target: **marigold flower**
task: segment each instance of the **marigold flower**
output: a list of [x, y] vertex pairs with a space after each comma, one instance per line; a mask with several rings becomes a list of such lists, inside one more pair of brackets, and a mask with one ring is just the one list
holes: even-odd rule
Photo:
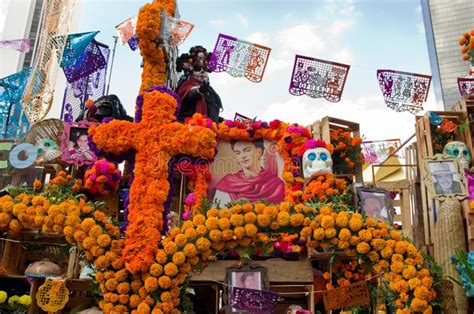
[[390, 267], [391, 271], [397, 274], [401, 273], [403, 271], [404, 265], [402, 262], [392, 262], [392, 263]]
[[207, 218], [205, 225], [209, 230], [218, 229], [219, 227], [218, 221], [219, 222], [218, 218], [212, 216]]
[[175, 264], [170, 262], [165, 265], [164, 270], [165, 275], [169, 276], [170, 277], [174, 277], [178, 273], [178, 269], [176, 265]]
[[234, 229], [234, 237], [237, 239], [242, 239], [240, 238], [244, 237], [245, 233], [245, 228], [239, 226]]
[[333, 228], [335, 224], [334, 218], [332, 216], [328, 215], [323, 215], [321, 221], [321, 227], [326, 228], [324, 229]]
[[189, 243], [184, 246], [183, 253], [184, 253], [186, 257], [192, 257], [196, 256], [197, 252], [197, 249], [195, 245], [191, 243]]
[[428, 304], [426, 300], [415, 297], [412, 301], [410, 305], [410, 308], [414, 311], [419, 312], [423, 312], [428, 306]]
[[246, 235], [249, 237], [253, 237], [257, 234], [258, 230], [256, 226], [253, 224], [246, 224], [244, 227]]
[[257, 221], [259, 226], [264, 228], [269, 226], [267, 225], [269, 225], [271, 221], [269, 216], [262, 214], [258, 214], [257, 217]]
[[290, 220], [290, 222], [291, 226], [296, 227], [298, 227], [302, 225], [305, 217], [304, 215], [300, 213], [298, 213], [291, 215]]
[[169, 255], [173, 255], [177, 250], [177, 246], [175, 242], [171, 242], [171, 241], [164, 244], [164, 252]]
[[203, 237], [200, 237], [196, 242], [196, 246], [198, 250], [198, 251], [202, 252], [203, 251], [209, 250], [211, 244], [209, 240]]
[[211, 230], [209, 234], [209, 239], [214, 242], [217, 242], [221, 240], [222, 236], [222, 235], [221, 231], [216, 229], [217, 230]]
[[410, 279], [416, 276], [417, 271], [416, 270], [414, 266], [409, 265], [403, 270], [402, 274], [405, 279]]
[[347, 226], [349, 221], [349, 217], [347, 213], [343, 212], [339, 212], [337, 215], [336, 220], [336, 225], [341, 228], [343, 228]]
[[109, 235], [107, 234], [102, 234], [97, 238], [97, 242], [99, 245], [100, 246], [105, 248], [109, 246], [111, 242], [111, 239]]
[[324, 239], [325, 235], [325, 230], [322, 228], [318, 228], [313, 231], [313, 236], [315, 240], [319, 240], [319, 241]]
[[357, 252], [361, 254], [365, 254], [369, 252], [370, 251], [370, 247], [368, 243], [364, 242], [360, 242], [357, 246]]
[[[163, 250], [158, 250], [158, 251], [155, 257], [156, 261], [161, 264], [165, 264], [167, 262], [168, 258], [167, 253]], [[173, 253], [174, 255], [174, 252]], [[171, 253], [170, 254], [171, 256]]]
[[361, 219], [354, 218], [355, 213], [352, 218], [350, 218], [349, 222], [349, 226], [352, 231], [359, 231], [362, 227], [363, 224]]
[[203, 225], [205, 223], [206, 219], [206, 217], [205, 216], [201, 214], [198, 214], [193, 217], [193, 222], [195, 226]]
[[337, 234], [337, 232], [335, 228], [327, 228], [329, 229], [325, 229], [325, 236], [327, 239], [331, 239], [335, 237]]
[[198, 225], [198, 227], [196, 229], [198, 235], [201, 236], [202, 236], [206, 235], [208, 230], [207, 229], [205, 225]]

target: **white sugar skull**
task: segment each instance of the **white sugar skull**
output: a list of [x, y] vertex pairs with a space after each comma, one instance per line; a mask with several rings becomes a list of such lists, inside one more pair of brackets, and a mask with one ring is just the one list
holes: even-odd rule
[[317, 147], [310, 149], [306, 150], [303, 156], [303, 174], [305, 179], [307, 180], [317, 175], [328, 173], [332, 173], [332, 167], [333, 163], [330, 152], [325, 148]]
[[471, 161], [471, 157], [468, 149], [465, 143], [458, 141], [453, 141], [446, 144], [443, 150], [443, 154], [446, 155], [459, 159], [459, 162], [464, 169], [468, 169], [469, 168], [469, 164]]

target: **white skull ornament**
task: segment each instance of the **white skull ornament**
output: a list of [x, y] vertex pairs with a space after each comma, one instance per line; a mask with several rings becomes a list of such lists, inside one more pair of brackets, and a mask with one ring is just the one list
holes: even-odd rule
[[453, 141], [446, 144], [443, 150], [443, 154], [446, 155], [459, 159], [459, 163], [464, 169], [468, 169], [471, 158], [469, 151], [466, 144], [460, 141]]
[[317, 147], [306, 150], [303, 156], [303, 174], [306, 181], [313, 177], [321, 174], [332, 173], [332, 168], [333, 162], [331, 157], [331, 153], [325, 148]]

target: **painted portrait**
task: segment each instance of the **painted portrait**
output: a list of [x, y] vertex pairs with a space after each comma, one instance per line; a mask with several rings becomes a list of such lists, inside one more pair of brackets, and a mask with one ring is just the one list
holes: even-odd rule
[[251, 141], [221, 141], [217, 148], [218, 152], [210, 168], [212, 179], [209, 185], [209, 198], [216, 205], [223, 206], [228, 203], [240, 200], [247, 200], [251, 202], [257, 202], [262, 200], [268, 203], [281, 203], [284, 199], [284, 182], [282, 178], [283, 161], [277, 150], [277, 144], [270, 141], [262, 140]]

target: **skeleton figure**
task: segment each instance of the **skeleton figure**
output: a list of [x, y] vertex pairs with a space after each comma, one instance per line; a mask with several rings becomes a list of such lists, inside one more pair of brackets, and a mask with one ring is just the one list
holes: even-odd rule
[[317, 175], [328, 173], [332, 173], [332, 167], [333, 163], [330, 152], [325, 148], [319, 147], [314, 148], [306, 150], [303, 156], [303, 174], [306, 181]]
[[459, 162], [464, 169], [468, 169], [470, 164], [471, 158], [469, 151], [465, 143], [458, 141], [453, 141], [446, 144], [443, 150], [443, 154], [446, 155], [459, 159]]

